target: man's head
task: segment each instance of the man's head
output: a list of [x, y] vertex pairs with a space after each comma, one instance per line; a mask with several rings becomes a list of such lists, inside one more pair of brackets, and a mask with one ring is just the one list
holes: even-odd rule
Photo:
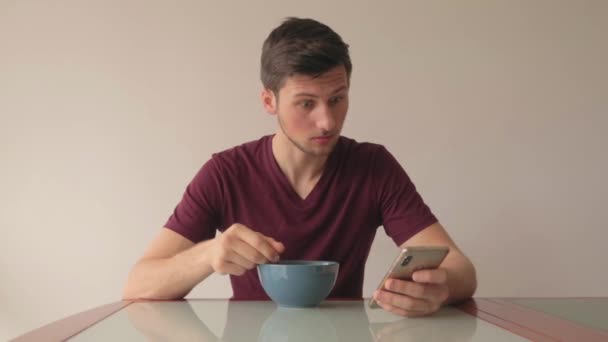
[[261, 60], [261, 78], [264, 88], [268, 89], [277, 94], [287, 78], [295, 74], [300, 74], [312, 76], [318, 76], [340, 65], [344, 67], [349, 79], [352, 69], [348, 48], [341, 37], [329, 27], [312, 19], [288, 18], [270, 33], [263, 45]]
[[343, 41], [340, 36], [327, 26], [312, 19], [289, 18], [272, 31], [264, 43], [261, 60], [261, 77], [263, 85], [262, 100], [265, 108], [270, 114], [277, 115], [281, 130], [277, 134], [282, 134], [301, 151], [315, 155], [326, 155], [333, 149], [342, 128], [348, 107], [348, 93], [352, 68], [347, 45]]

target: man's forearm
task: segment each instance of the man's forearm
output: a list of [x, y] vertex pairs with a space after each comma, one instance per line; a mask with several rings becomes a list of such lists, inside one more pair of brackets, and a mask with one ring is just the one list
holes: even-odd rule
[[445, 303], [446, 304], [451, 304], [461, 302], [472, 297], [477, 287], [476, 272], [474, 267], [468, 258], [459, 252], [457, 253], [460, 255], [455, 255], [445, 261], [443, 267], [447, 269], [448, 276], [447, 283], [449, 290], [449, 296]]
[[212, 267], [206, 263], [201, 257], [204, 253], [207, 246], [207, 242], [203, 242], [192, 247], [170, 258], [144, 260], [135, 265], [129, 276], [126, 287], [123, 292], [123, 299], [175, 299], [182, 298], [190, 292], [193, 287], [213, 273]]

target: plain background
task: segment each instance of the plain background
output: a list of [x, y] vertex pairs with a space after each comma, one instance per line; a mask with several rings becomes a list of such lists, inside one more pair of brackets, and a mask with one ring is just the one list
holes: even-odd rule
[[[402, 1], [386, 2], [318, 1], [263, 1], [239, 3], [192, 1], [14, 1], [0, 0], [0, 341], [77, 312], [118, 300], [129, 269], [172, 212], [191, 178], [212, 153], [275, 132], [275, 119], [264, 112], [260, 101], [259, 60], [263, 39], [286, 16], [311, 17], [331, 25], [350, 45], [354, 67], [349, 114], [343, 135], [385, 145], [403, 165], [434, 212], [478, 268], [479, 296], [608, 296], [605, 248], [607, 239], [608, 109], [608, 1]], [[367, 265], [364, 295], [369, 296], [398, 250], [380, 228]], [[191, 292], [191, 297], [228, 297], [232, 294], [227, 277], [214, 276]]]

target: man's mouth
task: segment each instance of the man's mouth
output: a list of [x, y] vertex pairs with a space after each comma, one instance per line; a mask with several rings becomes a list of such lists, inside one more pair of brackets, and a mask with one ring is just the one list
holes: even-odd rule
[[321, 136], [312, 138], [311, 140], [314, 142], [321, 144], [325, 144], [329, 142], [335, 136], [333, 135], [327, 135], [325, 136]]

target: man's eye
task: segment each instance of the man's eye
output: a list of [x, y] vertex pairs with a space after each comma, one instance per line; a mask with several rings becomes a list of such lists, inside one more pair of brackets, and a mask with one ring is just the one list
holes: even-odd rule
[[312, 108], [313, 104], [313, 101], [309, 100], [305, 100], [305, 101], [300, 102], [300, 106], [307, 109]]
[[336, 104], [342, 100], [343, 98], [343, 96], [337, 96], [330, 99], [330, 104]]

